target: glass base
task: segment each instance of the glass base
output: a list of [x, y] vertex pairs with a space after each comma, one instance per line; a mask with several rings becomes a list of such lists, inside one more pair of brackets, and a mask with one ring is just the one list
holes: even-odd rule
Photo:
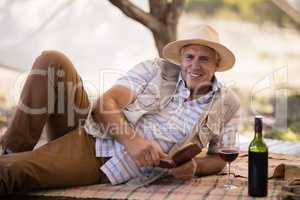
[[224, 185], [224, 188], [227, 190], [232, 190], [238, 188], [237, 186], [231, 184], [228, 184]]

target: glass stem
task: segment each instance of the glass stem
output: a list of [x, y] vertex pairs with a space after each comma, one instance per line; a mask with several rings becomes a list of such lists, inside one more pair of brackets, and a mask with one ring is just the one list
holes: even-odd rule
[[230, 162], [228, 162], [228, 185], [230, 185]]

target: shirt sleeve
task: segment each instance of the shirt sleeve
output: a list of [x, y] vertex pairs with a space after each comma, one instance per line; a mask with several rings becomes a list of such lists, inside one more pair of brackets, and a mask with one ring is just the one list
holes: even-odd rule
[[[154, 61], [150, 60], [149, 61], [145, 61], [140, 63], [135, 66], [130, 70], [123, 76], [116, 81], [115, 85], [121, 85], [126, 87], [135, 92], [136, 95], [139, 95], [143, 90], [151, 79], [155, 76], [158, 71], [158, 68]], [[92, 110], [94, 110], [94, 103], [88, 115], [84, 125], [84, 128], [87, 133], [95, 137], [105, 139], [113, 139], [113, 137], [105, 131], [104, 127], [101, 126], [101, 124], [95, 122], [92, 116]]]
[[149, 60], [140, 63], [136, 65], [123, 76], [116, 81], [114, 85], [121, 85], [127, 87], [137, 95], [141, 93], [152, 78], [158, 73], [158, 69], [159, 69], [154, 60]]
[[[236, 138], [230, 137], [233, 135], [229, 133], [237, 132], [237, 134], [239, 134], [240, 126], [240, 110], [238, 110], [234, 115], [224, 126], [221, 131], [219, 135], [214, 137], [210, 140], [208, 150], [208, 154], [216, 154], [218, 149], [219, 138], [221, 135], [225, 135], [224, 139], [224, 143], [229, 145], [234, 144], [235, 144], [236, 140]], [[227, 136], [229, 137], [226, 137]]]

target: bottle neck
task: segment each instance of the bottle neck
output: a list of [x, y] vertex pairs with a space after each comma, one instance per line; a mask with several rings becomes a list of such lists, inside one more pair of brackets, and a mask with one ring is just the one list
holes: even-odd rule
[[262, 131], [255, 131], [255, 139], [257, 139], [261, 140], [262, 138]]
[[263, 125], [262, 122], [262, 118], [256, 117], [255, 120], [254, 128], [255, 134], [255, 139], [260, 139], [261, 141], [262, 137], [262, 131], [263, 127], [262, 129]]

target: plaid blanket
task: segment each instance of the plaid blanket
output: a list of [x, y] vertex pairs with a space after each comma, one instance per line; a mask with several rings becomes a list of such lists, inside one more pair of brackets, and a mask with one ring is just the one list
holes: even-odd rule
[[[231, 191], [224, 190], [223, 186], [226, 181], [226, 176], [208, 176], [210, 177], [198, 178], [185, 182], [178, 181], [171, 178], [164, 179], [157, 183], [144, 188], [137, 189], [137, 190], [125, 185], [114, 186], [102, 185], [97, 185], [81, 187], [70, 189], [57, 190], [45, 192], [39, 192], [31, 195], [43, 195], [57, 197], [59, 196], [81, 198], [108, 199], [146, 199], [157, 200], [161, 199], [165, 200], [169, 199], [174, 200], [181, 200], [186, 199], [190, 200], [197, 199], [215, 200], [220, 199], [224, 200], [241, 199], [248, 199], [247, 182], [241, 178], [235, 178], [233, 182], [234, 184], [238, 185], [238, 189]], [[269, 182], [268, 199], [276, 199], [280, 191], [281, 187], [283, 181], [272, 181]]]
[[[235, 190], [229, 191], [224, 190], [223, 186], [227, 180], [226, 173], [223, 172], [217, 175], [197, 178], [185, 182], [177, 180], [171, 177], [160, 180], [149, 186], [137, 189], [126, 185], [113, 186], [106, 184], [88, 186], [54, 190], [32, 192], [27, 196], [38, 197], [66, 197], [84, 199], [148, 199], [163, 200], [170, 199], [174, 200], [179, 199], [186, 199], [191, 200], [196, 199], [215, 200], [220, 199], [225, 200], [240, 199], [238, 200], [247, 199], [253, 199], [248, 196], [247, 183], [247, 160], [248, 158], [246, 153], [242, 153], [237, 160], [232, 163], [232, 171], [235, 177], [232, 182], [239, 187]], [[270, 154], [269, 161], [269, 173], [272, 174], [276, 166], [281, 163], [290, 164], [300, 164], [300, 157], [283, 155], [284, 154]], [[268, 197], [259, 199], [276, 199], [280, 198], [281, 187], [287, 183], [283, 180], [270, 179], [268, 186]]]

